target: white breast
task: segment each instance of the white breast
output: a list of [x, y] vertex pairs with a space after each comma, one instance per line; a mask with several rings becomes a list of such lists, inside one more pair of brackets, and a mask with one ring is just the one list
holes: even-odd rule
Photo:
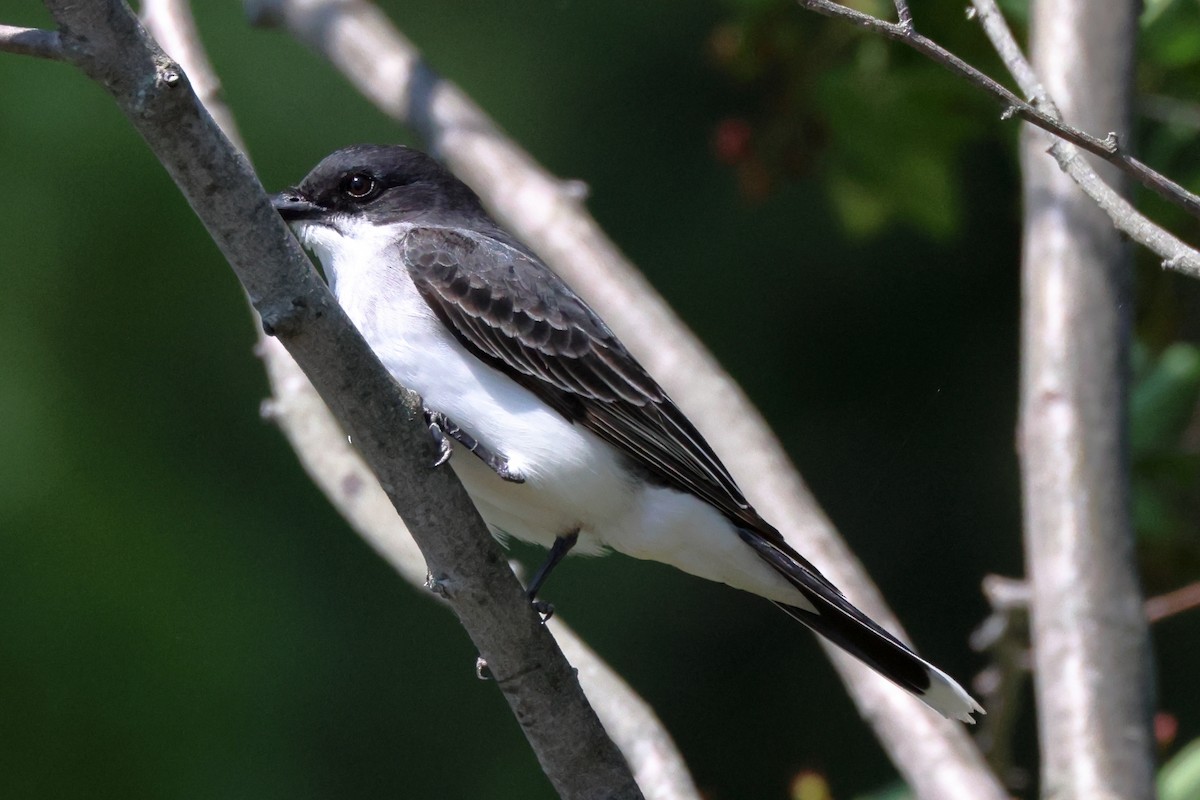
[[460, 445], [451, 462], [486, 521], [498, 531], [547, 546], [558, 536], [580, 529], [580, 551], [597, 550], [603, 546], [595, 534], [607, 521], [627, 515], [634, 484], [613, 450], [590, 433], [566, 420], [521, 386], [467, 352], [430, 309], [416, 289], [394, 243], [397, 230], [361, 224], [345, 235], [329, 227], [307, 226], [301, 238], [321, 261], [336, 297], [397, 382], [419, 393], [428, 407], [440, 411], [481, 442], [508, 459], [510, 466], [526, 476], [523, 485], [504, 481]]

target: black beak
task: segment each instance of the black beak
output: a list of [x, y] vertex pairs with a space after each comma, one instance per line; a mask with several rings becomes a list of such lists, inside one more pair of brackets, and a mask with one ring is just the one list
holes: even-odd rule
[[288, 222], [313, 218], [322, 213], [322, 209], [311, 201], [306, 198], [295, 188], [289, 188], [273, 196], [270, 201], [275, 210]]

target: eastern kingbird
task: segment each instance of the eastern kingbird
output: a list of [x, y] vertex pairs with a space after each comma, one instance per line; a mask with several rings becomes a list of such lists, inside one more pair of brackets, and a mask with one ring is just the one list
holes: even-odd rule
[[551, 547], [549, 560], [531, 583], [531, 599], [549, 571], [570, 548], [593, 554], [610, 548], [637, 558], [650, 559], [763, 596], [946, 716], [968, 722], [982, 709], [954, 680], [910, 650], [866, 616], [755, 511], [704, 438], [598, 316], [530, 250], [491, 219], [472, 190], [428, 155], [406, 147], [363, 145], [337, 151], [320, 162], [299, 185], [275, 196], [274, 206], [320, 262], [335, 296], [397, 382], [421, 394], [430, 428], [447, 461], [456, 442], [472, 453], [450, 463], [493, 532]]

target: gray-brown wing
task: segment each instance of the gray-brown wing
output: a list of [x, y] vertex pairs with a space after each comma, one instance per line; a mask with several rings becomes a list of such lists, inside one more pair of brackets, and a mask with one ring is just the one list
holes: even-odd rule
[[403, 257], [419, 292], [459, 341], [476, 356], [520, 383], [573, 422], [583, 425], [664, 482], [706, 500], [732, 520], [757, 528], [764, 524], [745, 499], [737, 485], [700, 434], [595, 313], [543, 263], [515, 243], [468, 230], [430, 227], [412, 229], [403, 241]]

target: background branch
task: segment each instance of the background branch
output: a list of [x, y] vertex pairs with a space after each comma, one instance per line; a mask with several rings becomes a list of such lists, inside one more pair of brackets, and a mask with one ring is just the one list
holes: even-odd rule
[[1014, 736], [1031, 667], [1029, 635], [1029, 585], [1024, 581], [989, 574], [983, 580], [982, 589], [993, 611], [970, 637], [973, 649], [989, 654], [989, 666], [974, 680], [974, 688], [980, 692], [981, 701], [990, 713], [982, 720], [977, 740], [992, 766], [1010, 788], [1020, 791], [1026, 788], [1029, 782], [1027, 771], [1020, 768], [1014, 758]]
[[1051, 152], [1063, 167], [1106, 212], [1119, 229], [1163, 258], [1164, 268], [1180, 271], [1193, 277], [1200, 277], [1200, 253], [1148, 220], [1115, 192], [1085, 163], [1075, 158], [1065, 142], [1069, 142], [1103, 159], [1194, 216], [1200, 214], [1200, 198], [1122, 151], [1119, 139], [1114, 133], [1102, 140], [1064, 123], [1056, 108], [1044, 104], [1044, 94], [1039, 94], [1031, 70], [1021, 68], [1021, 58], [1012, 58], [1019, 51], [993, 2], [986, 0], [972, 3], [986, 31], [1023, 91], [1035, 100], [1034, 107], [988, 76], [913, 29], [885, 21], [827, 0], [797, 0], [802, 6], [826, 16], [845, 20], [909, 46], [998, 99], [1006, 106], [1005, 117], [1016, 116], [1061, 138], [1052, 145]]
[[0, 24], [0, 52], [5, 52], [60, 61], [63, 57], [60, 37], [56, 31], [50, 31], [12, 26]]
[[1145, 611], [1148, 621], [1153, 624], [1159, 622], [1177, 614], [1200, 608], [1200, 580], [1164, 594], [1148, 598], [1145, 603]]
[[369, 462], [425, 554], [433, 585], [446, 597], [491, 669], [559, 795], [572, 798], [642, 797], [626, 765], [587, 704], [574, 673], [524, 598], [524, 594], [451, 470], [429, 470], [434, 455], [415, 395], [400, 391], [345, 316], [271, 206], [245, 159], [236, 152], [195, 98], [181, 69], [157, 48], [122, 1], [77, 4], [67, 0], [45, 0], [58, 22], [67, 58], [109, 92], [173, 178], [236, 272], [265, 325], [287, 346]]
[[[1021, 153], [1025, 210], [1021, 400], [1019, 434], [1025, 516], [1024, 536], [1031, 595], [1031, 625], [1041, 758], [1041, 795], [1064, 800], [1103, 798], [1151, 798], [1155, 795], [1150, 722], [1150, 643], [1137, 577], [1131, 516], [1128, 416], [1132, 285], [1130, 252], [1103, 212], [1045, 157], [1046, 134], [1029, 128], [1023, 132]], [[1086, 0], [1039, 0], [1032, 5], [1031, 46], [1034, 69], [1066, 115], [1090, 127], [1128, 130], [1138, 3], [1128, 0], [1110, 4], [1103, 15], [1094, 13]]]
[[[253, 23], [281, 25], [336, 65], [357, 88], [392, 118], [410, 127], [477, 192], [500, 221], [532, 247], [589, 300], [696, 423], [744, 487], [753, 503], [865, 611], [897, 632], [900, 627], [863, 570], [814, 501], [779, 444], [746, 397], [582, 208], [577, 185], [554, 179], [509, 139], [460, 89], [433, 71], [417, 50], [373, 5], [355, 0], [248, 0], [245, 5]], [[1007, 796], [961, 726], [941, 719], [843, 653], [827, 649], [857, 704], [911, 787], [924, 799], [973, 797], [999, 800]]]
[[[1049, 152], [1060, 166], [1109, 217], [1118, 229], [1164, 259], [1163, 267], [1200, 279], [1200, 253], [1149, 220], [1139, 212], [1092, 168], [1085, 159], [1080, 158], [1077, 149], [1063, 141], [1056, 139], [1050, 143]], [[1036, 106], [1050, 116], [1058, 118], [1061, 114], [1020, 49], [994, 0], [971, 0], [984, 31], [1022, 91], [1033, 100]]]

